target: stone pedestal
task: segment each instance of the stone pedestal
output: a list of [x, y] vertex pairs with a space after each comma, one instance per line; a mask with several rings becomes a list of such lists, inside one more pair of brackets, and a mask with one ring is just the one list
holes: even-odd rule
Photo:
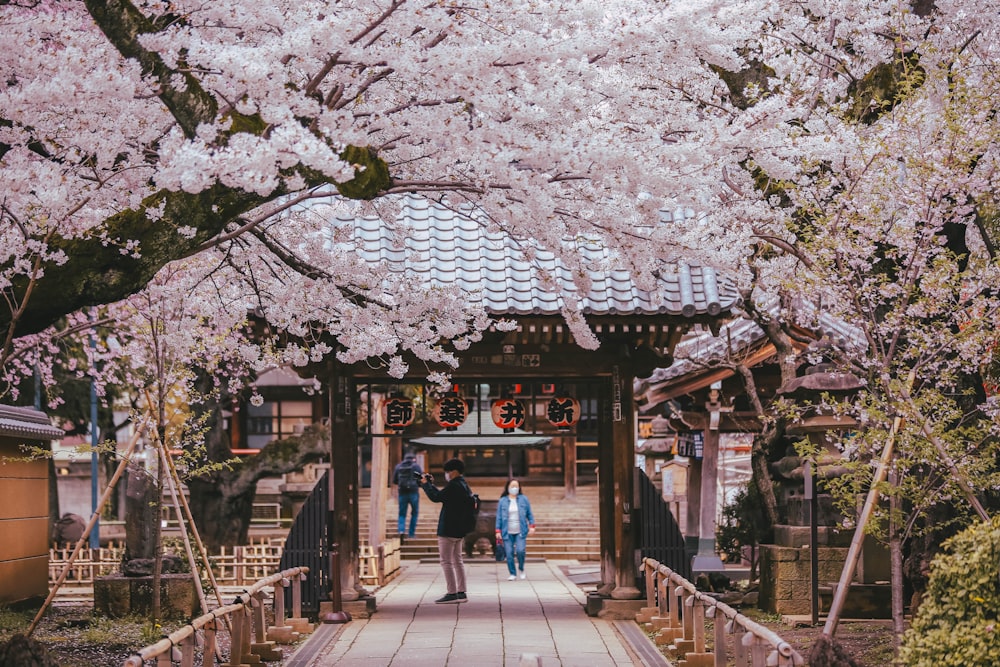
[[615, 599], [590, 592], [587, 597], [586, 611], [589, 616], [602, 618], [610, 620], [634, 620], [636, 616], [645, 605], [646, 599]]
[[[367, 595], [354, 600], [343, 600], [341, 605], [342, 611], [349, 613], [352, 619], [370, 618], [377, 610], [376, 600], [375, 596]], [[333, 611], [332, 602], [320, 602], [319, 615], [321, 619], [324, 615]]]
[[[152, 576], [134, 577], [126, 577], [118, 574], [95, 578], [94, 585], [94, 609], [96, 613], [112, 618], [119, 618], [132, 614], [147, 616], [151, 613], [153, 586]], [[190, 573], [161, 575], [160, 590], [161, 617], [165, 619], [190, 619], [196, 615], [197, 603], [197, 593], [193, 577]]]

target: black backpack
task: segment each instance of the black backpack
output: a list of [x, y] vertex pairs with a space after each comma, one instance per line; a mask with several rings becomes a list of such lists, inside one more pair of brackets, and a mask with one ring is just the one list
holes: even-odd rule
[[401, 463], [397, 471], [397, 479], [400, 492], [412, 492], [418, 489], [419, 485], [413, 473], [414, 469], [414, 461], [411, 459], [404, 459]]
[[473, 492], [466, 482], [465, 487], [468, 494], [462, 519], [461, 528], [466, 535], [476, 530], [481, 504], [479, 495]]

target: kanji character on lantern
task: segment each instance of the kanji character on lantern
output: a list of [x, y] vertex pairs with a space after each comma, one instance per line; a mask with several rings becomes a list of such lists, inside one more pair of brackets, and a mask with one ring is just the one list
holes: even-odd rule
[[435, 407], [434, 412], [434, 417], [438, 424], [449, 431], [456, 430], [458, 426], [464, 423], [468, 413], [468, 408], [463, 398], [453, 393], [449, 393], [440, 400]]
[[566, 396], [558, 396], [551, 399], [548, 404], [547, 411], [547, 419], [561, 431], [569, 431], [576, 424], [579, 419], [580, 413], [580, 403], [574, 398]]
[[510, 398], [501, 398], [492, 402], [491, 409], [491, 414], [494, 424], [500, 428], [506, 433], [511, 432], [523, 425], [526, 417], [526, 409], [523, 402]]
[[389, 397], [384, 404], [384, 419], [386, 428], [391, 431], [400, 432], [413, 423], [415, 417], [413, 403], [410, 399], [401, 397]]

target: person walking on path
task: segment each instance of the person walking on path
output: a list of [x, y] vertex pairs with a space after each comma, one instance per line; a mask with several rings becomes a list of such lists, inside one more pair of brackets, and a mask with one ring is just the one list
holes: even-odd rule
[[459, 459], [453, 458], [445, 462], [443, 468], [447, 485], [440, 489], [433, 485], [433, 476], [428, 473], [424, 475], [421, 487], [431, 501], [443, 504], [439, 516], [437, 531], [439, 556], [447, 587], [446, 594], [434, 602], [441, 604], [466, 602], [466, 574], [463, 561], [463, 546], [464, 538], [467, 533], [466, 525], [472, 493], [463, 476], [465, 464]]
[[[410, 538], [414, 538], [418, 518], [420, 497], [419, 492], [423, 471], [415, 459], [415, 453], [409, 449], [405, 454], [403, 460], [394, 468], [393, 481], [398, 487], [398, 532], [402, 542], [404, 534]], [[409, 531], [405, 530], [408, 509], [410, 513]]]
[[515, 557], [521, 580], [526, 578], [524, 569], [526, 550], [526, 537], [535, 532], [535, 521], [528, 498], [520, 492], [519, 482], [515, 479], [511, 479], [507, 483], [498, 503], [495, 526], [497, 541], [503, 540], [509, 574], [508, 580], [515, 580], [517, 576], [515, 569]]

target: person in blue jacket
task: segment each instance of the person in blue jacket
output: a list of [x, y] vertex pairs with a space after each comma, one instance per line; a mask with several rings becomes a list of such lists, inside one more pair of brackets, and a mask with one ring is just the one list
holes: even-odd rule
[[[508, 581], [516, 580], [518, 570], [522, 579], [526, 578], [524, 570], [527, 536], [535, 532], [535, 521], [528, 498], [520, 492], [519, 482], [514, 478], [507, 482], [498, 504], [496, 516], [495, 529], [498, 543], [502, 538], [505, 548], [509, 574]], [[517, 572], [515, 568], [515, 558], [516, 556]]]

